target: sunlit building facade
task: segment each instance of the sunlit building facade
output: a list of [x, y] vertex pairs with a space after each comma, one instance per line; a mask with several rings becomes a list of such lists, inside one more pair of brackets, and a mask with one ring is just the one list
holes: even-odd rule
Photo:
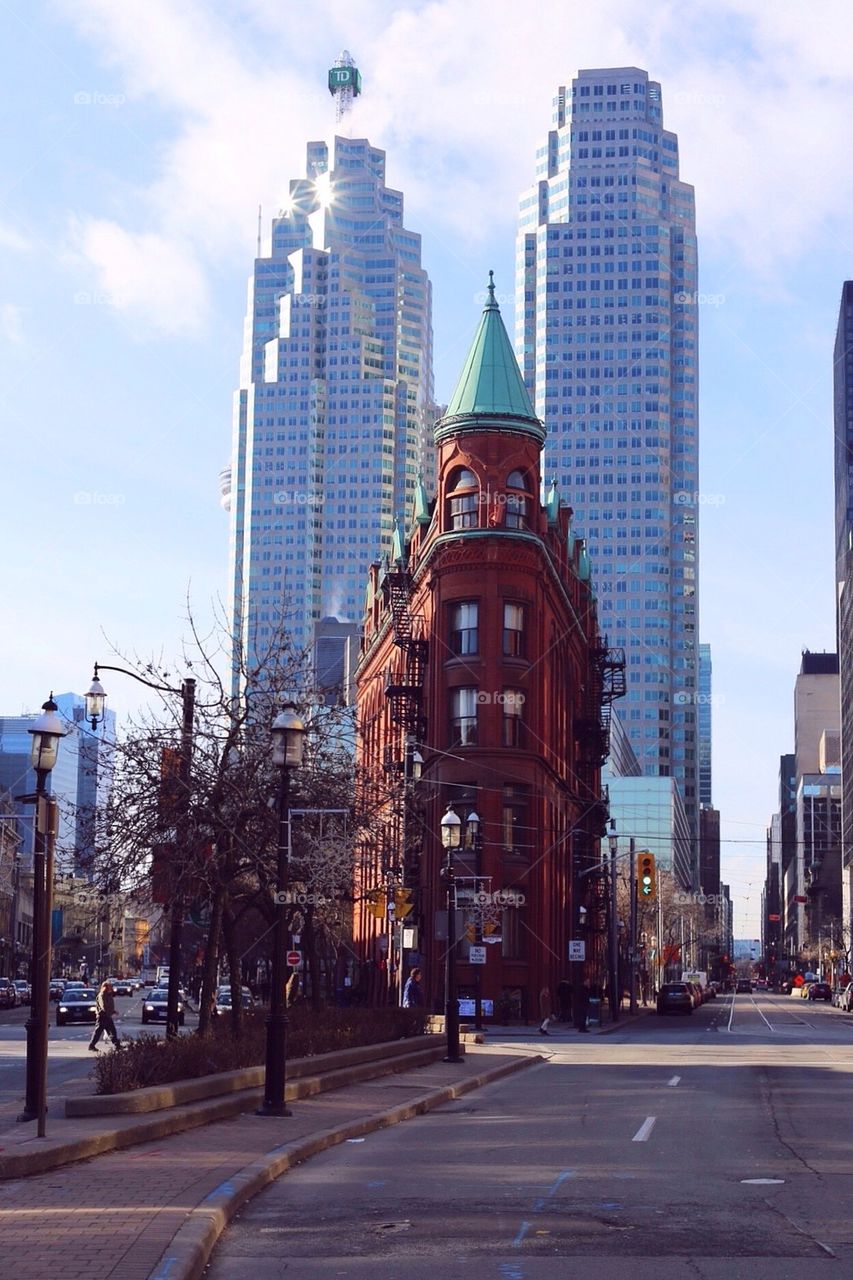
[[661, 86], [636, 67], [580, 71], [569, 90], [558, 88], [550, 132], [537, 154], [535, 180], [520, 202], [516, 273], [516, 352], [537, 414], [548, 423], [544, 475], [555, 478], [573, 506], [578, 530], [587, 538], [594, 567], [602, 630], [611, 644], [625, 648], [627, 661], [627, 695], [619, 710], [644, 775], [671, 777], [678, 782], [694, 844], [690, 857], [697, 872], [698, 782], [698, 443], [697, 252], [693, 188], [679, 179], [678, 138], [664, 128]]
[[291, 181], [287, 204], [272, 221], [270, 252], [257, 257], [250, 283], [239, 389], [235, 401], [231, 466], [223, 478], [223, 498], [231, 523], [232, 622], [237, 649], [251, 668], [284, 630], [300, 649], [311, 649], [315, 623], [323, 618], [360, 619], [367, 568], [390, 538], [395, 519], [410, 507], [419, 471], [432, 485], [432, 347], [431, 284], [421, 265], [421, 240], [403, 225], [403, 195], [385, 184], [385, 154], [364, 139], [336, 137], [331, 151], [325, 142], [308, 143], [306, 177]]

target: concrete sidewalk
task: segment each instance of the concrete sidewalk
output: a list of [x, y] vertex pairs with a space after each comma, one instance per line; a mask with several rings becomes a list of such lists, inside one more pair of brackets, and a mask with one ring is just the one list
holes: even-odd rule
[[[469, 1046], [463, 1064], [449, 1064], [439, 1061], [293, 1103], [290, 1118], [259, 1117], [250, 1108], [238, 1115], [43, 1173], [0, 1184], [0, 1240], [8, 1274], [16, 1280], [41, 1280], [60, 1271], [64, 1280], [108, 1280], [198, 1280], [219, 1235], [240, 1206], [288, 1168], [329, 1147], [420, 1114], [541, 1059], [532, 1049]], [[113, 1125], [115, 1117], [87, 1123]]]

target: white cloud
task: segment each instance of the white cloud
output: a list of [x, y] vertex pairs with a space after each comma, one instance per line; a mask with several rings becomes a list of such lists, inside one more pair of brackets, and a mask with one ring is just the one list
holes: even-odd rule
[[75, 239], [77, 250], [96, 272], [98, 287], [93, 291], [83, 290], [74, 295], [77, 303], [109, 305], [133, 318], [141, 317], [158, 330], [167, 334], [194, 333], [201, 331], [208, 306], [208, 287], [204, 272], [197, 259], [192, 244], [157, 233], [133, 233], [110, 221], [90, 220], [79, 227]]
[[[277, 207], [288, 179], [302, 172], [305, 142], [335, 128], [323, 70], [343, 44], [349, 46], [364, 75], [365, 90], [348, 126], [389, 151], [389, 181], [405, 191], [409, 224], [428, 233], [444, 254], [462, 253], [497, 227], [512, 230], [519, 193], [533, 180], [535, 148], [546, 138], [553, 92], [582, 66], [639, 65], [663, 83], [665, 124], [679, 133], [683, 177], [697, 186], [700, 234], [731, 254], [733, 278], [767, 282], [819, 234], [844, 235], [843, 220], [853, 198], [853, 171], [847, 161], [847, 122], [853, 75], [846, 54], [853, 18], [844, 0], [827, 0], [816, 19], [790, 0], [776, 0], [770, 14], [765, 0], [697, 0], [690, 6], [662, 0], [653, 5], [617, 0], [605, 7], [566, 5], [563, 0], [541, 0], [532, 14], [512, 0], [443, 0], [403, 4], [382, 0], [316, 0], [308, 22], [303, 7], [262, 0], [243, 0], [224, 20], [201, 2], [89, 0], [85, 7], [63, 0], [66, 12], [116, 71], [130, 102], [147, 97], [173, 113], [173, 135], [162, 145], [156, 178], [142, 190], [128, 194], [128, 212], [107, 236], [103, 222], [86, 227], [80, 240], [109, 292], [108, 277], [129, 275], [130, 247], [164, 269], [194, 245], [188, 274], [212, 273], [223, 255], [250, 254], [257, 206]], [[137, 278], [136, 301], [158, 328], [174, 327], [173, 296]]]
[[7, 344], [20, 347], [25, 341], [23, 322], [23, 310], [14, 303], [1, 303], [0, 308], [0, 338]]
[[14, 228], [5, 224], [0, 224], [0, 248], [21, 253], [28, 252], [32, 246], [30, 242], [20, 233]]

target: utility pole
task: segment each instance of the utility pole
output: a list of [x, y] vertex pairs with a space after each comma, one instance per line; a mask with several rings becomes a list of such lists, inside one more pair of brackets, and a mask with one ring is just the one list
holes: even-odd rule
[[629, 1010], [632, 1015], [637, 1013], [637, 918], [638, 912], [636, 875], [635, 838], [631, 836], [629, 844], [629, 874], [630, 920], [629, 942], [630, 954], [630, 1001]]

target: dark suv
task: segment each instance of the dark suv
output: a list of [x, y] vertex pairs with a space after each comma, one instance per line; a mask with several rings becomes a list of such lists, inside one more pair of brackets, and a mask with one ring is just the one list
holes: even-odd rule
[[679, 1012], [688, 1015], [692, 1014], [694, 1007], [694, 998], [687, 983], [669, 983], [662, 985], [658, 994], [656, 1007], [658, 1014], [673, 1013]]
[[18, 998], [15, 987], [10, 979], [6, 978], [0, 978], [0, 1008], [7, 1009], [16, 1007], [18, 1003]]

